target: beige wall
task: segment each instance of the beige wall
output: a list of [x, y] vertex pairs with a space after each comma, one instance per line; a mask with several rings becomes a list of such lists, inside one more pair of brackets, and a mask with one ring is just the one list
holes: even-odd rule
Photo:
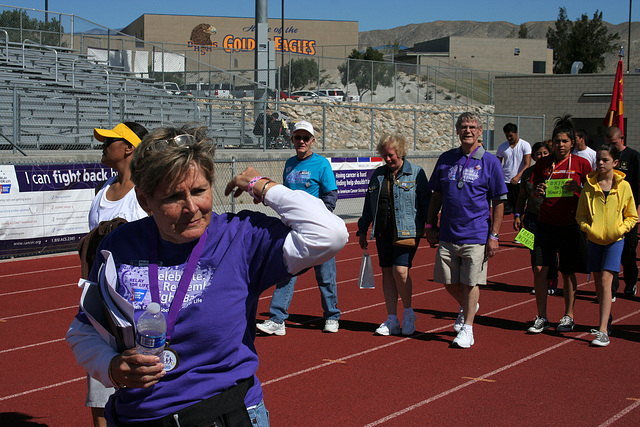
[[[407, 55], [404, 60], [422, 65], [449, 66], [506, 73], [518, 73], [529, 74], [533, 73], [533, 61], [545, 61], [545, 74], [552, 74], [553, 50], [546, 47], [546, 40], [538, 39], [490, 38], [457, 37], [453, 36], [420, 43], [415, 45], [416, 52]], [[514, 54], [516, 49], [519, 49], [519, 55]]]
[[[555, 118], [567, 114], [572, 114], [576, 127], [586, 129], [590, 136], [594, 137], [596, 145], [603, 140], [604, 127], [603, 121], [611, 101], [611, 94], [615, 78], [613, 74], [566, 74], [562, 75], [502, 76], [496, 77], [494, 85], [495, 111], [496, 115], [545, 115], [545, 138], [551, 138]], [[640, 149], [640, 103], [640, 74], [624, 74], [624, 112], [626, 141], [632, 148]], [[496, 121], [496, 129], [503, 124]]]
[[[180, 53], [185, 53], [191, 58], [198, 58], [201, 62], [225, 69], [244, 69], [253, 68], [254, 58], [253, 48], [255, 37], [255, 18], [241, 18], [145, 14], [124, 29], [124, 33], [134, 35], [149, 42], [164, 43], [166, 48]], [[284, 20], [286, 46], [284, 52], [286, 57], [289, 51], [293, 55], [301, 55], [313, 58], [319, 56], [345, 58], [358, 44], [358, 21], [351, 21]], [[208, 49], [190, 46], [189, 42], [193, 28], [202, 23], [209, 24], [216, 28], [216, 34], [211, 36], [212, 46]], [[281, 19], [268, 19], [269, 28], [268, 37], [276, 42], [276, 55], [280, 60]]]
[[[546, 47], [546, 40], [509, 38], [501, 39], [454, 37], [450, 37], [450, 61], [453, 66], [463, 67], [476, 69], [529, 74], [533, 72], [533, 61], [546, 61], [546, 73], [552, 73], [552, 64], [550, 60], [552, 51]], [[519, 49], [519, 55], [514, 55], [515, 49]]]

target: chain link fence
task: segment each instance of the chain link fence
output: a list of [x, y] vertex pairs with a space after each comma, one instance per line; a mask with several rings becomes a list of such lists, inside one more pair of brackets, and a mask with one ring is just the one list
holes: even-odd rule
[[[269, 177], [281, 183], [286, 160], [265, 158], [251, 159], [239, 157], [230, 159], [218, 159], [215, 163], [214, 202], [214, 211], [219, 213], [224, 212], [232, 212], [236, 213], [242, 210], [258, 211], [274, 217], [276, 212], [262, 204], [254, 204], [252, 198], [245, 193], [236, 198], [232, 195], [224, 197], [224, 190], [226, 185], [233, 177], [250, 166], [258, 170], [261, 175]], [[363, 210], [364, 196], [353, 198], [340, 198], [337, 203], [335, 213], [347, 222], [357, 221]], [[429, 176], [438, 158], [438, 154], [428, 155], [407, 156], [409, 161], [422, 167]]]
[[[122, 73], [171, 94], [181, 93], [201, 97], [261, 98], [263, 94], [272, 99], [280, 99], [280, 91], [292, 92], [301, 89], [341, 88], [345, 93], [345, 100], [373, 103], [460, 105], [487, 105], [493, 103], [493, 78], [503, 73], [449, 67], [441, 62], [437, 65], [416, 65], [395, 61], [395, 56], [387, 54], [391, 61], [379, 62], [348, 59], [348, 55], [356, 46], [317, 46], [315, 56], [270, 50], [269, 65], [260, 70], [254, 69], [255, 51], [240, 39], [223, 42], [221, 46], [165, 43], [141, 40], [72, 15], [0, 6], [0, 12], [17, 10], [12, 25], [3, 27], [7, 40], [19, 44], [38, 43], [80, 53], [90, 60], [107, 67], [110, 72]], [[303, 70], [299, 66], [301, 60], [312, 61], [316, 64], [311, 76], [305, 75], [301, 85], [299, 75]]]

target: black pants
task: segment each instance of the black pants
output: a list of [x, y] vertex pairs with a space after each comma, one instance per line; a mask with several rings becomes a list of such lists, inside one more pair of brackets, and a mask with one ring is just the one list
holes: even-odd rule
[[507, 200], [504, 205], [504, 214], [511, 214], [515, 212], [516, 205], [518, 197], [520, 190], [520, 184], [516, 184], [506, 183], [507, 189], [508, 190], [507, 195]]
[[[632, 290], [636, 284], [638, 277], [638, 268], [636, 260], [636, 250], [638, 243], [638, 223], [625, 235], [624, 244], [621, 261], [624, 277], [625, 289]], [[618, 273], [614, 273], [612, 285], [612, 296], [617, 293], [619, 286], [619, 280]]]

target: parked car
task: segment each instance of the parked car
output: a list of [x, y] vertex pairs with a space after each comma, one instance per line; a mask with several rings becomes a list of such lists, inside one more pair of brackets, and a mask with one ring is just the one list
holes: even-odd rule
[[187, 94], [199, 98], [208, 97], [212, 97], [231, 98], [230, 85], [226, 83], [213, 83], [213, 84], [198, 82], [200, 83], [189, 83], [184, 86], [184, 89]]
[[173, 82], [157, 82], [152, 84], [152, 86], [156, 89], [162, 90], [163, 91], [169, 94], [176, 95], [184, 94], [184, 93], [179, 87], [177, 83]]
[[344, 100], [345, 95], [343, 90], [341, 89], [320, 89], [316, 91], [320, 96], [326, 96], [330, 98], [335, 101], [340, 102]]
[[292, 96], [296, 96], [298, 100], [318, 100], [319, 96], [316, 92], [307, 90], [302, 90], [298, 91], [295, 91], [291, 93]]
[[350, 94], [349, 95], [345, 95], [345, 99], [343, 99], [347, 102], [360, 102], [361, 100], [359, 95], [355, 94], [354, 95]]
[[298, 96], [292, 94], [287, 91], [280, 91], [280, 99], [283, 100], [291, 99], [292, 100], [298, 99]]

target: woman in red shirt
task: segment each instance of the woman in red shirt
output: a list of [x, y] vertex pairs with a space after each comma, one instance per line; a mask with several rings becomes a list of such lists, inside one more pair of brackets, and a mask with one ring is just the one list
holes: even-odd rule
[[553, 154], [543, 158], [535, 165], [530, 181], [533, 185], [533, 196], [544, 198], [540, 209], [538, 227], [535, 234], [534, 253], [534, 283], [538, 314], [528, 332], [539, 333], [550, 327], [547, 317], [547, 273], [550, 265], [555, 262], [557, 255], [559, 262], [559, 270], [563, 277], [564, 287], [565, 313], [555, 330], [562, 332], [572, 331], [574, 327], [573, 315], [577, 285], [575, 272], [586, 273], [587, 248], [586, 240], [575, 219], [576, 210], [582, 186], [591, 170], [590, 161], [570, 153], [575, 145], [575, 132], [569, 116], [557, 119], [552, 138]]

